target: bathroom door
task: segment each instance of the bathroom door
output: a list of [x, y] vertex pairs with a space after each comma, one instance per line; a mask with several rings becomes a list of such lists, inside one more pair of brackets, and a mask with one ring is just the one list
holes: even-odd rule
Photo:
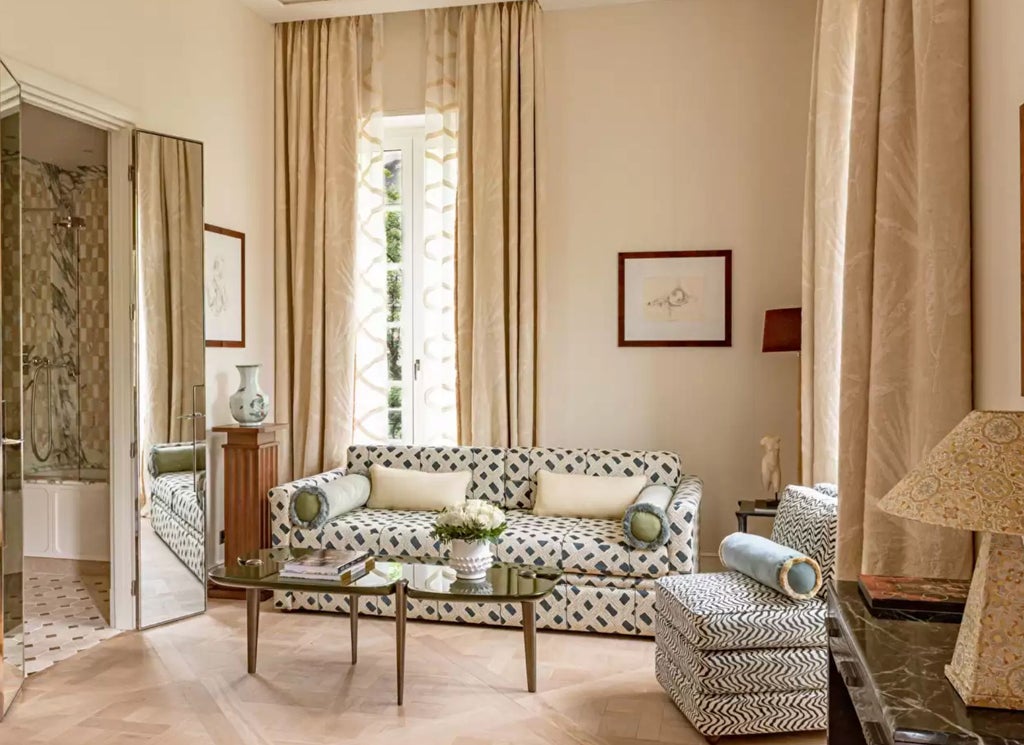
[[136, 436], [139, 477], [137, 520], [138, 627], [145, 628], [201, 613], [206, 609], [206, 549], [207, 541], [204, 290], [203, 263], [203, 146], [194, 141], [139, 130], [134, 136], [136, 311]]
[[0, 663], [0, 719], [4, 715], [20, 690], [24, 679], [24, 644], [21, 519], [22, 479], [22, 317], [21, 278], [21, 191], [20, 86], [0, 61], [0, 319], [0, 478], [0, 593], [0, 606], [3, 630]]

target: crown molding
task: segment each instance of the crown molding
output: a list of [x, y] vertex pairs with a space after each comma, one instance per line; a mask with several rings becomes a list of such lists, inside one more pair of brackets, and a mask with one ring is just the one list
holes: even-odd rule
[[[20, 88], [20, 101], [65, 116], [108, 131], [116, 131], [133, 125], [137, 120], [136, 113], [128, 107], [92, 90], [63, 79], [0, 53], [3, 65], [7, 67]], [[9, 105], [16, 97], [10, 86], [0, 92], [0, 107], [5, 101]]]

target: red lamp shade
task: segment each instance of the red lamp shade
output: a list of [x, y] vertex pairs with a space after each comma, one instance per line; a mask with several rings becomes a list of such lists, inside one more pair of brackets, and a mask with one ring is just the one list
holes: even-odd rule
[[781, 309], [766, 310], [765, 316], [762, 352], [782, 352], [801, 351], [801, 308], [785, 308]]

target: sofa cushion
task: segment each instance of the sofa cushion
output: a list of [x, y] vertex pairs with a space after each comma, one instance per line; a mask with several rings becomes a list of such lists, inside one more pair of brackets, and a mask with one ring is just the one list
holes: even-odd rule
[[160, 501], [168, 511], [184, 523], [201, 532], [205, 532], [205, 517], [195, 489], [195, 475], [190, 471], [185, 472], [165, 473], [151, 479], [152, 497], [154, 501]]
[[687, 642], [697, 649], [713, 650], [780, 648], [822, 646], [826, 644], [825, 620], [827, 604], [820, 598], [804, 601], [793, 600], [738, 572], [672, 576], [660, 579], [657, 584], [656, 610], [659, 620], [673, 625]]
[[438, 513], [430, 511], [392, 511], [392, 519], [380, 530], [380, 553], [393, 556], [423, 556], [436, 557], [446, 553], [447, 549], [442, 547], [439, 541], [430, 536]]
[[646, 485], [646, 477], [642, 475], [632, 477], [610, 476], [589, 476], [582, 474], [559, 474], [541, 469], [537, 475], [537, 487], [533, 512], [542, 516], [556, 516], [621, 520], [626, 510], [634, 501]]
[[325, 524], [320, 531], [322, 544], [322, 548], [342, 550], [358, 550], [381, 553], [381, 532], [394, 521], [396, 512], [388, 510], [378, 510], [362, 508], [347, 513]]
[[656, 642], [658, 650], [666, 654], [699, 692], [706, 694], [740, 694], [827, 688], [827, 646], [710, 651], [696, 649], [687, 642], [673, 624], [667, 622], [656, 614]]
[[650, 550], [632, 548], [625, 543], [621, 523], [613, 520], [582, 519], [564, 536], [560, 566], [565, 572], [622, 577], [651, 578], [661, 577], [668, 573], [669, 567], [667, 547]]
[[498, 541], [495, 553], [497, 558], [502, 561], [536, 565], [560, 566], [564, 536], [580, 521], [576, 518], [540, 517], [524, 511], [509, 511], [507, 515], [508, 527]]

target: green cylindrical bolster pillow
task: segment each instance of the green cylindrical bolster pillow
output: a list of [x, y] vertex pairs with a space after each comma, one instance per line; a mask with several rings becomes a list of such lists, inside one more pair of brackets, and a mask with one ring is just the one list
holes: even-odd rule
[[[192, 471], [194, 463], [199, 471], [205, 470], [205, 442], [195, 446], [191, 443], [166, 443], [152, 446], [150, 450], [147, 465], [148, 473], [154, 478], [165, 473], [175, 473]], [[195, 449], [195, 462], [192, 456]]]
[[370, 481], [365, 475], [349, 474], [326, 483], [299, 487], [291, 496], [289, 513], [291, 521], [294, 526], [307, 529], [318, 528], [341, 515], [364, 505], [368, 500], [370, 493]]
[[652, 550], [664, 546], [669, 540], [669, 521], [667, 515], [667, 509], [673, 497], [673, 490], [663, 485], [649, 485], [643, 489], [631, 505], [626, 509], [622, 523], [626, 543], [634, 548]]
[[815, 597], [820, 590], [822, 581], [820, 567], [814, 559], [760, 536], [742, 533], [733, 533], [725, 538], [720, 546], [719, 555], [722, 564], [728, 568], [740, 572], [793, 599], [803, 600]]

